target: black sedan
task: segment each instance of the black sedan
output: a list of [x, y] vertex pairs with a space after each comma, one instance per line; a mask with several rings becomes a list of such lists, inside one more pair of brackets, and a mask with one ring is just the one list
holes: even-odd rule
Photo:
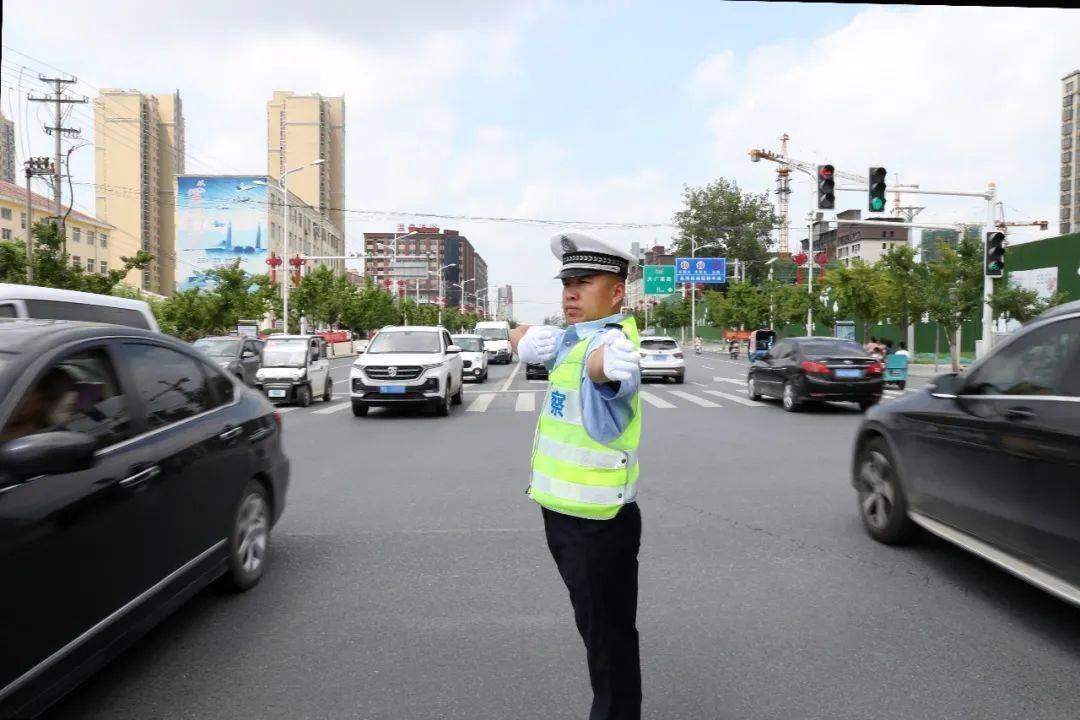
[[193, 347], [204, 353], [222, 369], [233, 374], [248, 386], [254, 387], [257, 373], [261, 364], [261, 354], [264, 343], [259, 339], [234, 336], [203, 337], [193, 343]]
[[747, 393], [751, 400], [758, 400], [763, 396], [780, 398], [784, 409], [795, 413], [809, 401], [854, 401], [864, 410], [877, 403], [883, 392], [883, 365], [853, 341], [829, 337], [796, 337], [779, 340], [762, 356], [753, 361], [748, 374]]
[[950, 374], [936, 379], [927, 392], [914, 393], [869, 411], [858, 433], [853, 460], [853, 481], [862, 520], [871, 537], [886, 544], [911, 540], [919, 527], [995, 563], [1014, 574], [1075, 604], [1080, 604], [1080, 502], [1076, 487], [1080, 474], [1080, 301], [1052, 310], [1015, 333], [961, 376]]
[[529, 380], [533, 379], [546, 380], [548, 379], [549, 375], [547, 368], [544, 364], [536, 363], [538, 364], [526, 364], [526, 379]]
[[191, 596], [215, 579], [242, 591], [256, 584], [265, 570], [271, 528], [284, 508], [290, 465], [282, 450], [280, 419], [268, 402], [185, 344], [160, 334], [135, 329], [61, 321], [0, 320], [0, 577], [5, 578], [0, 603], [0, 717], [26, 717], [38, 714]]

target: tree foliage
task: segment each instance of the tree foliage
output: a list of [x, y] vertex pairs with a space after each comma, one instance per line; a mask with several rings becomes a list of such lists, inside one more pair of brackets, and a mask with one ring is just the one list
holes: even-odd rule
[[1024, 288], [1018, 285], [1010, 283], [997, 286], [991, 300], [991, 307], [995, 317], [1003, 317], [1008, 320], [1015, 320], [1021, 323], [1025, 323], [1036, 317], [1050, 308], [1062, 304], [1067, 300], [1067, 296], [1059, 290], [1046, 300], [1039, 297], [1037, 291]]
[[883, 256], [874, 268], [877, 272], [876, 287], [879, 298], [879, 308], [883, 317], [888, 318], [899, 328], [901, 337], [911, 325], [927, 311], [928, 307], [927, 285], [929, 276], [928, 266], [916, 261], [914, 248], [907, 246], [895, 247]]
[[823, 285], [829, 297], [836, 307], [838, 316], [852, 318], [861, 323], [864, 335], [868, 333], [869, 325], [880, 319], [882, 310], [880, 291], [880, 270], [855, 259], [850, 267], [838, 267], [828, 272], [824, 278]]
[[947, 330], [946, 335], [952, 351], [952, 364], [954, 372], [959, 371], [959, 346], [957, 342], [957, 331], [965, 320], [975, 316], [983, 301], [983, 268], [982, 245], [976, 240], [966, 237], [955, 248], [943, 247], [940, 260], [929, 265], [926, 287], [927, 307], [931, 319], [937, 322]]

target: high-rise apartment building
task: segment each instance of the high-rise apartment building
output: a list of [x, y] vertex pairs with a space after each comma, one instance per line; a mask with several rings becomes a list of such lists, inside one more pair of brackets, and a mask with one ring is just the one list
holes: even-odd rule
[[496, 320], [510, 321], [513, 317], [513, 293], [511, 285], [506, 285], [497, 289]]
[[114, 268], [122, 265], [121, 257], [132, 256], [140, 249], [154, 256], [144, 271], [132, 271], [128, 278], [129, 282], [154, 293], [169, 294], [174, 290], [176, 257], [175, 240], [175, 177], [184, 172], [185, 134], [181, 99], [178, 92], [170, 94], [148, 94], [135, 90], [103, 89], [94, 102], [96, 217], [116, 228], [111, 234], [109, 265]]
[[[365, 277], [387, 289], [399, 289], [401, 293], [425, 303], [438, 302], [440, 286], [438, 272], [442, 272], [442, 295], [448, 307], [463, 307], [487, 313], [487, 264], [466, 237], [453, 230], [441, 230], [437, 227], [409, 225], [407, 229], [402, 225], [397, 232], [364, 232], [364, 253], [369, 256], [365, 263]], [[396, 265], [392, 260], [395, 250], [398, 261]]]
[[1080, 70], [1076, 70], [1062, 78], [1063, 99], [1062, 104], [1061, 159], [1060, 210], [1060, 233], [1080, 232], [1080, 123], [1077, 116], [1080, 115]]
[[[345, 106], [343, 97], [324, 97], [317, 94], [299, 96], [290, 91], [275, 91], [267, 105], [268, 175], [277, 179], [284, 172], [298, 168], [305, 168], [289, 175], [288, 189], [324, 215], [333, 226], [344, 231], [345, 177]], [[306, 167], [317, 160], [323, 160], [322, 164]]]
[[12, 183], [16, 182], [15, 175], [15, 150], [14, 123], [8, 119], [0, 111], [0, 181]]

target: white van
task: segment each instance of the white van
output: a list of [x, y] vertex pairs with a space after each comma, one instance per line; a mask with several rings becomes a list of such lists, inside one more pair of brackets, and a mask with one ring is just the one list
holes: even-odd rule
[[159, 332], [159, 328], [148, 304], [144, 301], [99, 294], [29, 285], [0, 283], [0, 318], [25, 318], [69, 320], [129, 326]]
[[509, 336], [510, 326], [507, 321], [483, 321], [476, 324], [474, 332], [482, 338], [488, 355], [489, 362], [509, 364], [512, 359], [512, 353]]

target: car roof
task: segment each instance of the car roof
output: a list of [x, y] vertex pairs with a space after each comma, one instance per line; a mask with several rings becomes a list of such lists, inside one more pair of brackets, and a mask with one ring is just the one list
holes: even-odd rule
[[437, 332], [442, 331], [446, 328], [439, 326], [421, 326], [413, 325], [411, 326], [387, 326], [381, 329], [380, 332], [416, 331], [424, 331]]
[[[307, 335], [291, 334], [287, 335], [281, 334], [268, 335], [268, 339], [306, 339], [308, 340], [317, 338], [322, 339], [320, 335], [308, 334]], [[238, 337], [236, 336], [223, 336], [226, 337]]]
[[667, 341], [678, 342], [673, 337], [667, 336], [649, 335], [647, 336], [641, 336], [641, 341], [648, 340], [656, 340]]
[[1080, 313], [1080, 301], [1072, 301], [1074, 302], [1065, 303], [1050, 309], [1040, 315], [1037, 319], [1041, 320]]
[[138, 310], [142, 312], [148, 312], [148, 304], [143, 300], [71, 290], [31, 285], [0, 283], [0, 300], [16, 299], [23, 300], [27, 299], [36, 300], [55, 300]]

